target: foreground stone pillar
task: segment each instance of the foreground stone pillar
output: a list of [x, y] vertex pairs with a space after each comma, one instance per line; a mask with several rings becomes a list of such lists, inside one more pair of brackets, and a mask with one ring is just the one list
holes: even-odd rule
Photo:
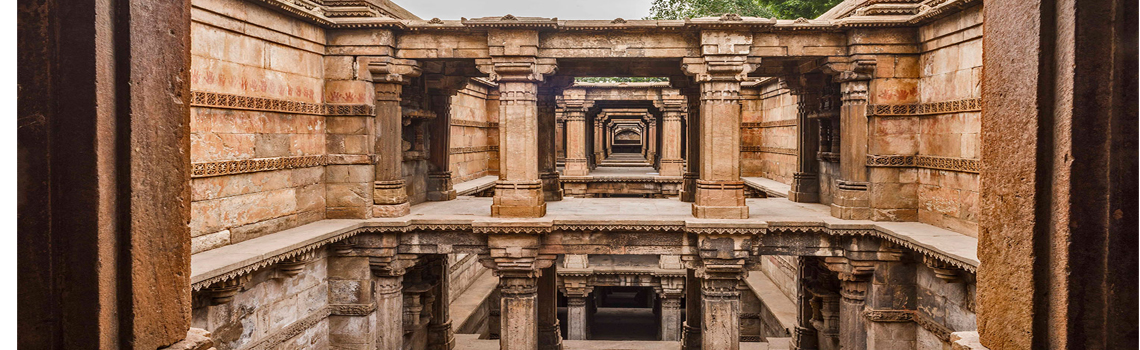
[[548, 268], [552, 265], [554, 256], [537, 254], [541, 244], [541, 236], [521, 234], [493, 234], [488, 237], [489, 254], [480, 257], [480, 262], [485, 266], [492, 269], [499, 278], [500, 308], [500, 348], [508, 350], [534, 350], [539, 348], [539, 320], [538, 283], [544, 269]]
[[821, 80], [819, 76], [814, 75], [801, 79], [797, 76], [787, 78], [787, 80], [802, 80], [797, 84], [788, 84], [800, 88], [796, 90], [797, 106], [797, 169], [793, 176], [792, 187], [788, 194], [788, 199], [795, 202], [808, 203], [819, 202], [819, 189], [818, 170], [819, 166], [817, 156], [819, 149], [819, 119], [809, 117], [810, 112], [816, 109], [819, 103], [819, 89], [822, 89], [822, 84], [811, 84]]
[[402, 113], [400, 105], [400, 96], [405, 78], [418, 76], [421, 72], [414, 61], [382, 57], [370, 59], [368, 69], [372, 76], [372, 81], [374, 85], [376, 102], [375, 107], [376, 118], [374, 124], [376, 128], [375, 154], [377, 159], [375, 166], [372, 217], [396, 217], [407, 215], [410, 210], [402, 172], [403, 151], [402, 146]]
[[557, 315], [557, 298], [558, 290], [556, 270], [554, 265], [543, 270], [538, 280], [538, 323], [539, 349], [550, 350], [558, 350], [562, 349], [562, 339], [559, 321]]
[[[590, 305], [593, 297], [591, 294], [593, 287], [588, 284], [588, 278], [584, 276], [564, 276], [561, 281], [563, 285], [562, 290], [567, 298], [567, 339], [574, 340], [587, 340], [590, 336], [590, 316], [592, 312]], [[568, 254], [567, 262], [567, 267], [581, 268], [585, 268], [585, 264], [574, 265], [569, 263], [570, 259]], [[581, 262], [585, 263], [584, 256]]]
[[707, 274], [701, 280], [701, 304], [702, 308], [701, 339], [702, 349], [719, 349], [738, 350], [740, 337], [740, 293], [738, 289], [739, 281], [736, 274]]
[[685, 277], [661, 277], [661, 285], [658, 289], [658, 294], [660, 302], [660, 322], [659, 339], [662, 341], [678, 341], [682, 340], [682, 329], [683, 323], [681, 309], [681, 300], [684, 295]]
[[752, 37], [750, 32], [732, 32], [707, 30], [700, 33], [705, 56], [698, 58], [687, 58], [682, 62], [686, 73], [693, 75], [701, 90], [701, 108], [700, 177], [696, 185], [696, 196], [692, 209], [693, 216], [700, 218], [741, 219], [748, 217], [748, 208], [745, 204], [744, 184], [740, 177], [740, 147], [741, 137], [740, 128], [742, 108], [740, 101], [740, 84], [753, 68], [746, 62], [748, 49], [751, 45]]
[[867, 335], [866, 320], [863, 314], [870, 278], [875, 269], [875, 262], [851, 260], [843, 257], [826, 257], [827, 267], [838, 274], [840, 282], [839, 321], [839, 347], [843, 349], [867, 349]]
[[841, 178], [837, 182], [831, 207], [832, 217], [857, 220], [871, 218], [869, 182], [866, 169], [867, 137], [867, 124], [866, 111], [869, 83], [874, 65], [868, 65], [861, 62], [853, 62], [843, 65], [834, 80], [841, 83], [842, 105], [840, 109], [839, 130], [844, 133], [840, 139], [840, 170]]
[[546, 212], [538, 161], [539, 142], [537, 101], [538, 83], [555, 70], [555, 59], [544, 59], [533, 57], [537, 53], [538, 33], [534, 30], [489, 30], [488, 42], [494, 52], [499, 51], [518, 55], [495, 56], [490, 59], [479, 59], [476, 66], [499, 84], [500, 100], [500, 143], [499, 152], [500, 160], [499, 179], [496, 185], [492, 208], [492, 217], [543, 217]]
[[374, 291], [376, 306], [376, 348], [381, 349], [403, 349], [403, 317], [404, 302], [402, 284], [403, 271], [382, 272], [374, 278]]
[[566, 150], [565, 173], [568, 176], [587, 176], [589, 173], [589, 165], [587, 161], [587, 133], [586, 114], [592, 102], [581, 99], [566, 98], [563, 102], [564, 106], [563, 112], [565, 117]]

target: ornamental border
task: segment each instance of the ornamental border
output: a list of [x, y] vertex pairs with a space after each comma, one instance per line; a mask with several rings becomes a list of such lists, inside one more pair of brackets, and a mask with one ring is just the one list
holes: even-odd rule
[[251, 110], [286, 113], [332, 116], [374, 116], [374, 107], [366, 104], [327, 104], [293, 101], [270, 98], [245, 96], [221, 93], [200, 91], [191, 91], [191, 106], [227, 109]]
[[866, 159], [866, 166], [871, 167], [909, 167], [969, 173], [980, 174], [980, 160], [974, 159], [920, 155], [868, 155]]
[[234, 160], [191, 163], [191, 178], [198, 178], [229, 175], [258, 172], [314, 167], [327, 165], [328, 159], [326, 155], [311, 155], [307, 156], [301, 156]]
[[780, 120], [760, 122], [747, 122], [741, 123], [741, 128], [747, 129], [756, 128], [790, 127], [797, 125], [797, 120], [793, 119], [788, 119], [784, 120]]
[[499, 122], [480, 121], [466, 120], [456, 119], [452, 119], [450, 125], [453, 126], [471, 127], [480, 128], [499, 128]]
[[981, 111], [981, 98], [970, 98], [965, 99], [925, 103], [905, 104], [872, 104], [867, 106], [867, 116], [920, 116]]
[[449, 149], [449, 154], [465, 154], [469, 153], [492, 152], [497, 152], [500, 146], [490, 145], [488, 146], [481, 146], [459, 147], [454, 147]]
[[769, 153], [789, 155], [797, 155], [797, 150], [793, 148], [767, 147], [759, 146], [741, 146], [741, 152], [762, 153]]

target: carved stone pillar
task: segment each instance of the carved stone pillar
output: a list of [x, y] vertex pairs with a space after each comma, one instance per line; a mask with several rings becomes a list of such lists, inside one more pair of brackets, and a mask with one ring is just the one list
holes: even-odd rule
[[605, 121], [595, 118], [594, 129], [594, 167], [596, 168], [601, 161], [605, 159], [605, 134], [603, 128]]
[[500, 148], [500, 176], [496, 185], [492, 208], [492, 217], [543, 217], [546, 212], [538, 161], [539, 142], [537, 97], [538, 83], [555, 70], [555, 60], [533, 57], [537, 53], [538, 33], [534, 30], [495, 30], [488, 31], [488, 42], [494, 52], [503, 52], [508, 54], [477, 60], [477, 67], [499, 84], [500, 100]]
[[392, 265], [372, 263], [372, 269], [374, 277], [373, 287], [376, 304], [376, 339], [375, 344], [378, 349], [403, 349], [404, 330], [402, 321], [404, 317], [403, 276], [405, 272], [404, 268]]
[[660, 164], [656, 162], [657, 150], [657, 119], [651, 115], [647, 115], [644, 120], [647, 125], [644, 132], [643, 143], [644, 146], [646, 159], [656, 168], [660, 168]]
[[562, 337], [560, 331], [560, 326], [557, 314], [557, 296], [558, 290], [556, 270], [554, 265], [543, 270], [538, 279], [538, 325], [539, 349], [550, 350], [558, 350], [562, 349]]
[[659, 340], [664, 341], [678, 341], [682, 340], [682, 329], [683, 321], [681, 315], [681, 300], [684, 295], [685, 281], [685, 277], [661, 277], [661, 285], [657, 290], [660, 303], [660, 321]]
[[738, 289], [739, 279], [737, 273], [716, 273], [710, 274], [706, 272], [701, 280], [702, 328], [701, 336], [702, 340], [702, 349], [722, 349], [735, 350], [739, 349], [740, 331], [740, 293]]
[[575, 90], [568, 93], [563, 101], [563, 111], [566, 123], [566, 147], [565, 176], [587, 176], [589, 172], [589, 166], [587, 162], [587, 133], [586, 114], [593, 102], [584, 99], [571, 97], [585, 97], [576, 95], [579, 91], [584, 95], [584, 91]]
[[740, 100], [740, 84], [753, 68], [747, 61], [748, 48], [752, 43], [751, 32], [736, 32], [713, 30], [705, 30], [700, 34], [704, 57], [684, 59], [682, 63], [686, 73], [694, 76], [701, 89], [701, 107], [700, 178], [697, 182], [697, 191], [692, 210], [694, 216], [700, 218], [741, 219], [748, 217], [748, 208], [745, 204], [744, 184], [740, 177], [740, 149], [741, 137], [740, 128], [742, 108]]
[[[848, 132], [839, 139], [840, 173], [831, 207], [832, 216], [844, 219], [867, 219], [871, 218], [869, 183], [865, 164], [867, 149], [867, 125], [866, 108], [868, 96], [868, 87], [874, 67], [873, 61], [869, 64], [862, 61], [846, 63], [827, 67], [838, 74], [834, 80], [840, 83], [842, 105], [840, 109], [839, 129]], [[838, 134], [833, 131], [833, 142]]]
[[700, 108], [699, 89], [686, 89], [686, 99], [688, 106], [687, 110], [688, 114], [685, 123], [686, 141], [685, 172], [683, 175], [683, 187], [681, 193], [680, 199], [685, 202], [694, 202], [696, 197], [696, 183], [700, 175], [700, 148], [699, 146], [701, 138], [700, 125]]
[[863, 315], [870, 280], [875, 268], [875, 262], [852, 260], [842, 257], [827, 257], [825, 260], [829, 269], [838, 273], [840, 283], [839, 320], [839, 347], [843, 349], [867, 349], [867, 334], [866, 321]]
[[[572, 340], [587, 340], [590, 336], [589, 320], [591, 312], [589, 305], [589, 301], [593, 298], [592, 293], [593, 287], [589, 285], [587, 276], [562, 276], [562, 289], [567, 298], [567, 339]], [[571, 266], [568, 259], [567, 267]], [[585, 264], [580, 266], [585, 269]]]
[[682, 327], [682, 348], [686, 350], [700, 350], [702, 342], [701, 337], [702, 322], [703, 316], [701, 306], [701, 287], [700, 279], [696, 277], [696, 271], [693, 269], [686, 269], [685, 289], [686, 307], [686, 319]]
[[538, 283], [544, 269], [551, 266], [555, 256], [541, 256], [537, 254], [541, 237], [536, 235], [502, 235], [496, 234], [488, 237], [489, 254], [480, 258], [482, 265], [492, 269], [499, 278], [500, 308], [500, 349], [515, 350], [519, 349], [534, 350], [539, 348], [539, 323]]
[[683, 130], [682, 126], [685, 110], [684, 100], [678, 95], [672, 95], [679, 98], [672, 99], [666, 99], [662, 101], [660, 109], [662, 110], [661, 157], [659, 168], [659, 172], [660, 176], [683, 176], [684, 161], [681, 157], [681, 145], [682, 141], [681, 134]]
[[556, 164], [556, 142], [557, 137], [555, 112], [556, 108], [556, 99], [561, 90], [558, 82], [551, 81], [539, 88], [537, 104], [538, 132], [538, 161], [540, 169], [544, 201], [560, 201], [563, 195]]
[[436, 281], [433, 293], [435, 297], [431, 309], [431, 320], [428, 326], [428, 350], [448, 350], [453, 348], [455, 344], [454, 332], [451, 324], [449, 307], [450, 303], [450, 270], [447, 255], [438, 255], [431, 272]]
[[370, 59], [368, 67], [375, 90], [375, 109], [376, 119], [374, 124], [376, 128], [375, 154], [376, 160], [374, 181], [372, 217], [396, 217], [407, 215], [410, 209], [402, 173], [403, 150], [402, 145], [402, 113], [400, 105], [400, 96], [405, 78], [418, 76], [420, 72], [415, 61], [382, 57]]
[[427, 196], [428, 201], [445, 201], [454, 199], [456, 195], [453, 185], [450, 167], [451, 159], [450, 155], [451, 117], [451, 98], [467, 85], [468, 78], [447, 76], [439, 74], [427, 75], [427, 85], [430, 90], [429, 101], [432, 109], [437, 116], [429, 123], [429, 166]]
[[817, 156], [820, 140], [819, 119], [810, 117], [811, 113], [818, 109], [820, 90], [822, 86], [822, 77], [817, 74], [805, 77], [801, 76], [790, 77], [786, 78], [797, 98], [797, 169], [793, 176], [792, 187], [788, 194], [788, 199], [795, 202], [808, 203], [819, 202], [819, 189], [818, 170], [819, 166]]
[[330, 247], [327, 263], [328, 283], [328, 299], [330, 314], [328, 318], [330, 343], [333, 347], [354, 348], [376, 348], [376, 306], [373, 276], [371, 272], [368, 257], [355, 253], [350, 242], [343, 241]]

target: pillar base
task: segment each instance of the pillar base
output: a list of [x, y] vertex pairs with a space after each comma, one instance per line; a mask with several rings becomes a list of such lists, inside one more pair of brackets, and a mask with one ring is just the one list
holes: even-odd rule
[[453, 187], [450, 170], [445, 172], [433, 172], [428, 175], [428, 190], [426, 195], [428, 201], [444, 201], [456, 199], [456, 193]]
[[541, 181], [500, 181], [496, 183], [492, 213], [492, 217], [514, 217], [527, 218], [544, 216], [546, 212], [546, 204], [544, 200]]
[[451, 350], [455, 344], [454, 332], [450, 320], [441, 324], [428, 325], [428, 335], [429, 339], [428, 350]]
[[788, 193], [788, 198], [790, 201], [804, 203], [819, 203], [819, 185], [817, 173], [795, 173], [794, 176], [791, 190]]
[[686, 202], [695, 202], [696, 198], [696, 182], [700, 176], [697, 173], [689, 172], [684, 174], [683, 175], [683, 181], [680, 196], [681, 201]]
[[372, 216], [375, 218], [384, 218], [399, 217], [407, 215], [410, 213], [410, 204], [406, 202], [398, 204], [378, 204], [372, 206]]
[[692, 215], [697, 218], [710, 219], [747, 219], [749, 215], [747, 206], [701, 206], [693, 203], [692, 208]]
[[564, 176], [588, 176], [590, 171], [586, 159], [567, 159], [565, 165]]
[[557, 172], [550, 172], [548, 173], [544, 173], [540, 175], [542, 186], [544, 201], [560, 201], [563, 196], [563, 192], [560, 181], [560, 174]]
[[660, 161], [659, 174], [661, 176], [671, 176], [678, 177], [683, 176], [684, 161], [680, 159], [664, 159]]
[[871, 218], [868, 184], [864, 182], [856, 182], [839, 180], [837, 183], [837, 188], [833, 197], [833, 202], [831, 205], [831, 214], [833, 217], [850, 220], [867, 220]]
[[698, 218], [721, 219], [744, 219], [749, 217], [748, 208], [745, 204], [744, 185], [742, 181], [714, 181], [697, 179], [696, 183], [697, 191], [695, 200], [692, 209], [693, 216]]
[[690, 327], [687, 322], [683, 325], [682, 340], [682, 349], [687, 350], [700, 350], [702, 345], [701, 335], [701, 331], [700, 327]]
[[539, 325], [539, 345], [538, 349], [543, 350], [562, 350], [562, 338], [560, 332], [560, 326], [556, 319], [553, 325], [545, 327]]

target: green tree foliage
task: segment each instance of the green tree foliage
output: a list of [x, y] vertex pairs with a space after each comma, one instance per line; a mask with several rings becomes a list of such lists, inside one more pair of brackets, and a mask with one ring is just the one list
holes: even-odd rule
[[713, 16], [717, 16], [727, 13], [735, 13], [743, 16], [786, 19], [807, 18], [815, 18], [841, 2], [843, 0], [654, 0], [651, 6], [649, 19], [680, 19]]

